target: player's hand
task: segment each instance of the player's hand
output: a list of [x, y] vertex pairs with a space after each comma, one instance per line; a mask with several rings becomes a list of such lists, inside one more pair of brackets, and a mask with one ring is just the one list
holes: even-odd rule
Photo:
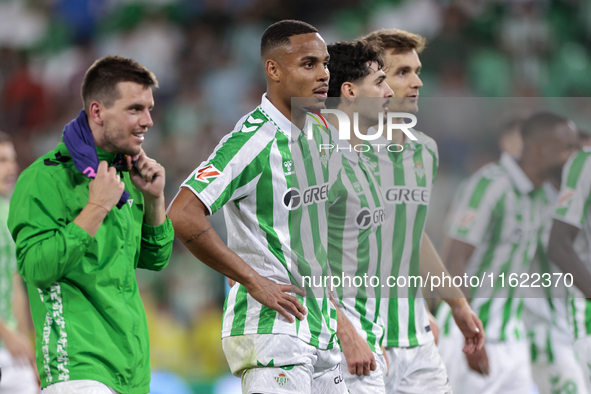
[[228, 276], [227, 279], [226, 277], [227, 281], [227, 282], [230, 288], [234, 287], [234, 286], [237, 282], [232, 279], [231, 280]]
[[351, 326], [352, 330], [347, 330], [346, 334], [341, 331], [340, 332], [339, 340], [341, 344], [342, 350], [348, 366], [348, 370], [351, 375], [364, 376], [362, 375], [369, 376], [371, 371], [375, 371], [377, 367], [375, 357], [366, 340]]
[[452, 315], [458, 327], [462, 333], [465, 339], [465, 344], [463, 349], [463, 353], [470, 354], [474, 352], [483, 348], [485, 340], [485, 335], [482, 323], [481, 321], [472, 310], [466, 299], [461, 299], [464, 300], [456, 306], [452, 307]]
[[10, 330], [7, 331], [2, 339], [5, 346], [11, 355], [17, 365], [18, 364], [23, 365], [29, 363], [34, 369], [36, 365], [35, 360], [35, 354], [28, 338], [24, 335], [18, 332]]
[[[143, 194], [145, 198], [153, 198], [151, 199], [163, 198], [164, 194], [165, 178], [165, 168], [153, 159], [149, 158], [141, 148], [141, 153], [133, 157], [127, 155], [127, 163], [132, 182]], [[138, 162], [134, 168], [133, 164], [136, 160]]]
[[386, 376], [390, 375], [389, 374], [389, 359], [387, 355], [386, 350], [384, 346], [381, 346], [381, 347], [385, 361], [386, 365]]
[[296, 293], [305, 296], [304, 291], [292, 285], [281, 285], [276, 283], [257, 274], [253, 282], [246, 287], [248, 294], [262, 304], [277, 311], [291, 323], [295, 321], [293, 316], [302, 321], [307, 311], [297, 298], [287, 293]]
[[431, 330], [433, 334], [435, 343], [436, 345], [438, 344], [439, 334], [439, 327], [437, 321], [430, 311], [427, 310], [428, 313], [427, 313]]
[[118, 203], [125, 188], [125, 184], [121, 181], [120, 177], [117, 173], [115, 167], [108, 167], [107, 161], [100, 161], [95, 178], [89, 182], [89, 203], [95, 204], [104, 207], [109, 211]]
[[489, 376], [489, 362], [485, 347], [482, 348], [470, 354], [465, 355], [467, 359], [470, 369], [485, 376]]

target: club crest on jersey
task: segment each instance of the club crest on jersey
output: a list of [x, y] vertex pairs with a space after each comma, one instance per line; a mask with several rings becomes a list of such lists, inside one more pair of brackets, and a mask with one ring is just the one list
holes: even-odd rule
[[320, 149], [320, 160], [323, 166], [326, 167], [327, 167], [329, 159], [329, 156], [327, 151], [323, 149]]
[[278, 374], [278, 376], [274, 377], [274, 378], [279, 385], [279, 386], [283, 386], [285, 384], [290, 380], [283, 371]]
[[359, 182], [355, 182], [352, 184], [357, 194], [360, 194], [362, 192], [362, 188]]
[[291, 160], [287, 160], [283, 162], [284, 169], [284, 173], [285, 175], [289, 175], [292, 174], [293, 161]]
[[223, 174], [218, 170], [211, 164], [207, 166], [197, 170], [196, 174], [195, 175], [195, 179], [200, 182], [209, 183], [209, 180], [212, 180]]
[[568, 208], [570, 205], [575, 193], [575, 190], [571, 188], [565, 187], [561, 192], [558, 198], [557, 205], [558, 208]]
[[415, 173], [419, 179], [423, 179], [423, 176], [424, 178], [426, 172], [425, 171], [421, 162], [420, 161], [416, 161], [415, 163], [415, 167], [414, 169]]

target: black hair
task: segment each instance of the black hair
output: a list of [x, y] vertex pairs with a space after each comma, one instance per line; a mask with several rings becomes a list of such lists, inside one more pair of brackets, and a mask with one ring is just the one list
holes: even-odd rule
[[308, 23], [296, 20], [282, 20], [271, 25], [266, 29], [261, 39], [261, 56], [265, 56], [268, 51], [278, 46], [288, 44], [290, 37], [297, 35], [313, 33], [318, 33], [317, 29]]
[[378, 69], [384, 68], [384, 63], [380, 53], [380, 49], [375, 45], [363, 40], [353, 42], [338, 42], [327, 46], [330, 57], [329, 65], [330, 77], [328, 97], [340, 97], [342, 84], [346, 82], [355, 82], [367, 76], [371, 73], [370, 64], [375, 61], [378, 65]]
[[524, 121], [521, 130], [524, 141], [539, 137], [544, 134], [553, 130], [557, 125], [567, 123], [570, 121], [566, 118], [551, 112], [539, 112]]

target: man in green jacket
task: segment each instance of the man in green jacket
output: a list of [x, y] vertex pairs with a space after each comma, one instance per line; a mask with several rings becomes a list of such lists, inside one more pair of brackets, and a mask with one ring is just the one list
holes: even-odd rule
[[152, 87], [158, 87], [153, 73], [132, 60], [113, 55], [98, 60], [87, 72], [82, 85], [83, 112], [65, 127], [62, 143], [28, 167], [19, 178], [11, 203], [8, 225], [16, 244], [18, 271], [27, 283], [36, 334], [36, 361], [44, 394], [71, 393], [83, 394], [148, 393], [150, 380], [149, 343], [147, 323], [135, 276], [135, 268], [161, 270], [168, 264], [174, 236], [170, 220], [166, 218], [164, 196], [165, 172], [162, 166], [147, 156], [141, 148], [145, 133], [153, 124], [150, 114], [153, 104]]

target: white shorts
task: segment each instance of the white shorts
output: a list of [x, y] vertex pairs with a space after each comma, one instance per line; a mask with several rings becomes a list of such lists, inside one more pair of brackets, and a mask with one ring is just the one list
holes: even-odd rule
[[484, 376], [470, 369], [465, 355], [462, 351], [464, 340], [461, 333], [458, 329], [452, 331], [451, 336], [440, 336], [438, 347], [448, 372], [450, 384], [456, 394], [519, 394], [530, 393], [532, 384], [530, 361], [529, 344], [527, 340], [506, 342], [486, 343], [485, 347], [489, 362], [489, 376]]
[[585, 381], [587, 382], [587, 392], [591, 393], [591, 336], [587, 336], [575, 340], [574, 347], [577, 358], [585, 377]]
[[429, 342], [415, 347], [405, 348], [390, 347], [386, 348], [386, 353], [389, 363], [389, 371], [385, 378], [386, 392], [389, 394], [399, 393], [418, 394], [426, 393], [433, 394], [451, 394], [452, 390], [448, 378], [446, 369], [434, 341]]
[[42, 394], [120, 394], [104, 384], [97, 381], [89, 380], [71, 380], [73, 381], [61, 382], [50, 385], [44, 389], [43, 388]]
[[364, 375], [360, 376], [351, 374], [348, 371], [348, 365], [344, 356], [341, 352], [341, 368], [346, 385], [350, 393], [357, 394], [386, 394], [384, 378], [386, 374], [386, 364], [384, 356], [374, 353], [374, 356], [376, 360], [377, 367], [375, 371], [371, 371], [369, 376]]
[[0, 347], [0, 367], [1, 371], [0, 388], [0, 394], [37, 394], [39, 391], [39, 386], [37, 382], [37, 378], [34, 370], [28, 362], [20, 363], [15, 362], [8, 350]]
[[548, 331], [546, 327], [541, 327], [544, 328], [536, 331], [531, 330], [528, 336], [530, 341], [533, 378], [538, 388], [540, 394], [568, 393], [577, 394], [587, 393], [587, 386], [583, 370], [577, 359], [573, 342], [568, 340], [561, 340], [560, 334], [554, 334], [553, 330]]
[[222, 338], [222, 346], [232, 373], [242, 379], [242, 393], [247, 394], [311, 394], [315, 393], [332, 394], [347, 394], [347, 389], [341, 371], [340, 365], [341, 357], [338, 347], [328, 350], [322, 350], [310, 345], [295, 337], [282, 334], [253, 334]]

